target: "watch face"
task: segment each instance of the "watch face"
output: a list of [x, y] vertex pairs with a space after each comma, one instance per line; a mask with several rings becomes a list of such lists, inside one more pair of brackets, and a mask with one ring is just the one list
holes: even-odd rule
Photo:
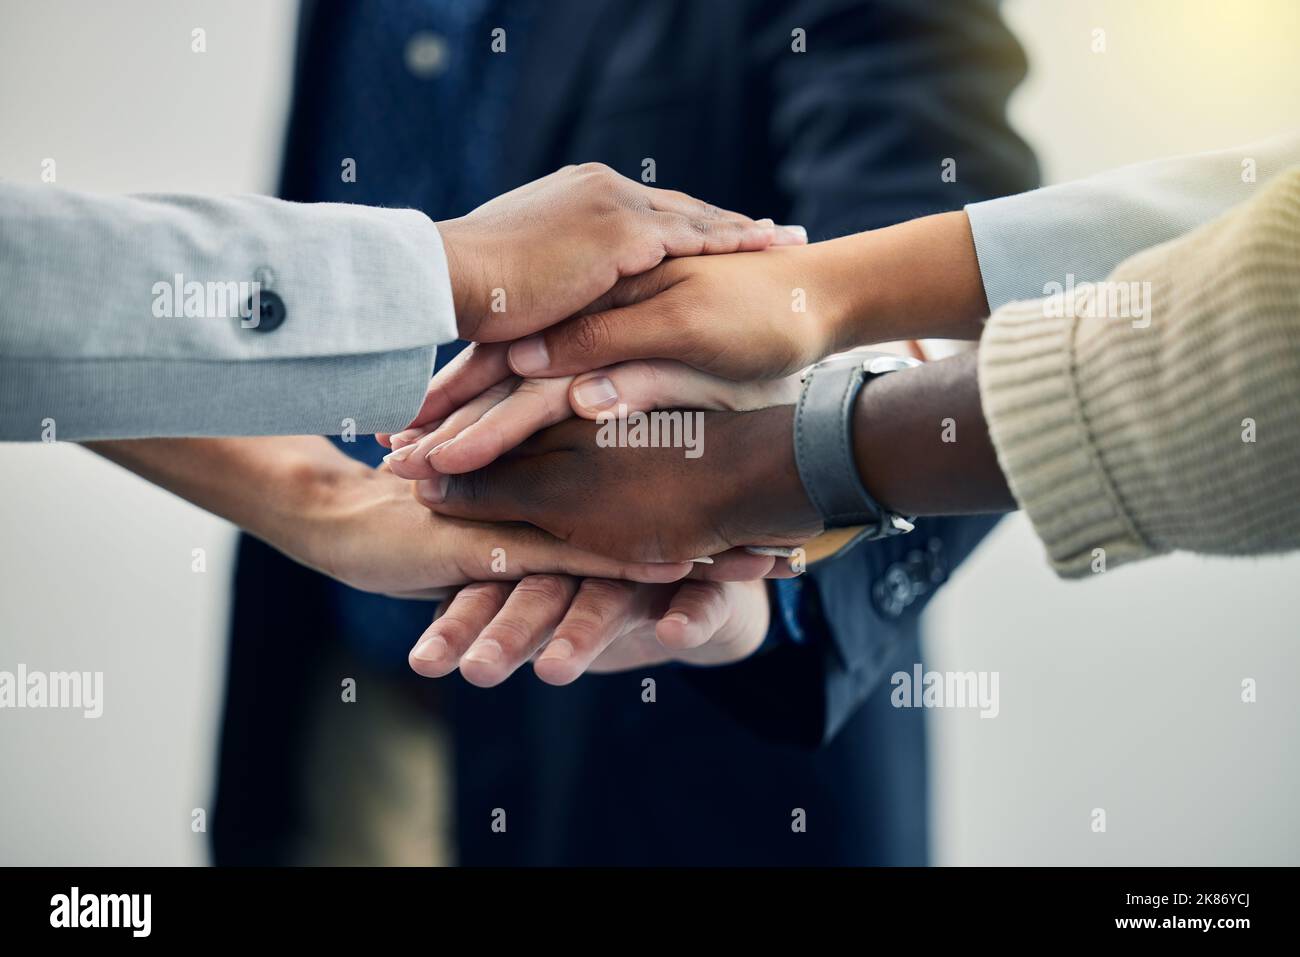
[[864, 371], [873, 375], [877, 375], [917, 366], [921, 364], [919, 360], [911, 357], [890, 354], [876, 353], [865, 359], [863, 363]]
[[[850, 366], [860, 366], [866, 374], [877, 375], [913, 367], [922, 364], [917, 358], [890, 352], [882, 352], [867, 348], [859, 348], [844, 352], [832, 354], [811, 368], [820, 368]], [[805, 375], [810, 370], [804, 370]]]

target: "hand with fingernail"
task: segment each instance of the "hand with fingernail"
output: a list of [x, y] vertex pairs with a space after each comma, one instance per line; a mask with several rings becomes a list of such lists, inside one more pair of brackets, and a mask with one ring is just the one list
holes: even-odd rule
[[772, 248], [757, 254], [669, 260], [647, 273], [625, 278], [576, 316], [512, 343], [506, 360], [510, 370], [521, 377], [547, 377], [572, 375], [634, 359], [671, 359], [716, 376], [739, 381], [779, 378], [796, 372], [835, 351], [845, 331], [844, 308], [847, 302], [827, 273], [826, 244]]
[[569, 418], [542, 431], [484, 468], [459, 474], [441, 474], [414, 482], [417, 496], [435, 513], [471, 520], [528, 522], [582, 549], [622, 559], [647, 562], [688, 561], [742, 546], [801, 546], [823, 529], [820, 517], [809, 501], [794, 462], [792, 405], [784, 405], [748, 412], [699, 412], [700, 456], [690, 459], [682, 447], [610, 444], [608, 431], [618, 423]]
[[[957, 210], [811, 245], [799, 244], [799, 227], [784, 227], [768, 249], [743, 254], [669, 259], [649, 271], [620, 279], [573, 314], [506, 344], [468, 350], [439, 375], [408, 429], [424, 433], [461, 406], [513, 375], [528, 379], [569, 377], [639, 359], [673, 360], [718, 377], [742, 382], [782, 378], [838, 351], [896, 340], [932, 338], [978, 340], [988, 311], [967, 215]], [[594, 384], [588, 400], [576, 395], [579, 403], [601, 401]]]
[[600, 163], [566, 167], [491, 200], [462, 217], [437, 223], [447, 261], [459, 336], [476, 341], [506, 341], [529, 335], [580, 311], [610, 290], [621, 279], [653, 268], [666, 258], [752, 251], [807, 241], [803, 231], [727, 211], [676, 191], [652, 187], [622, 176]]
[[[576, 415], [593, 421], [605, 415], [668, 409], [690, 409], [740, 412], [795, 402], [799, 392], [798, 377], [735, 383], [670, 360], [636, 360], [577, 376], [548, 379], [523, 379], [509, 375], [473, 396], [457, 389], [468, 384], [455, 361], [432, 379], [421, 416], [427, 423], [389, 437], [393, 450], [384, 460], [395, 475], [412, 480], [432, 479], [441, 474], [460, 474], [484, 467], [541, 430]], [[504, 370], [505, 344], [476, 345], [461, 355], [474, 364], [494, 362]]]
[[[621, 279], [573, 316], [542, 331], [507, 343], [499, 335], [466, 349], [434, 377], [421, 406], [406, 429], [394, 436], [379, 435], [379, 442], [395, 450], [429, 434], [463, 406], [487, 394], [475, 407], [486, 413], [523, 380], [580, 377], [573, 395], [574, 410], [619, 404], [595, 371], [635, 360], [655, 360], [640, 370], [667, 380], [654, 409], [696, 394], [719, 397], [697, 408], [753, 408], [765, 403], [763, 382], [787, 377], [836, 350], [844, 337], [844, 297], [824, 274], [838, 258], [825, 254], [825, 243], [806, 247], [789, 245], [746, 254], [671, 259], [647, 272]], [[559, 412], [555, 389], [531, 385], [524, 390], [529, 409]], [[446, 441], [460, 430], [441, 429], [436, 445]], [[704, 375], [691, 380], [682, 365]], [[426, 444], [418, 450], [422, 458], [434, 447]], [[505, 428], [498, 410], [490, 417]], [[736, 382], [730, 390], [717, 380]], [[674, 395], [672, 389], [679, 386], [685, 395]]]
[[582, 579], [561, 575], [534, 575], [517, 582], [482, 582], [463, 587], [447, 603], [409, 653], [410, 667], [425, 677], [442, 677], [458, 670], [469, 683], [482, 687], [498, 685], [530, 659], [537, 677], [551, 685], [567, 685], [585, 672], [612, 672], [676, 661], [697, 665], [719, 665], [746, 658], [762, 643], [769, 624], [769, 598], [762, 582], [690, 581], [673, 585], [644, 585], [608, 579]]

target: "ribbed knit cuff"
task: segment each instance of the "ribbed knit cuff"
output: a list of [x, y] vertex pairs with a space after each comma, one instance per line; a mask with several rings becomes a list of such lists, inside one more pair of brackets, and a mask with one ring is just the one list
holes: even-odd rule
[[1061, 577], [1082, 577], [1111, 565], [1144, 557], [1152, 552], [1126, 512], [1101, 462], [1077, 393], [1073, 365], [1076, 318], [1048, 315], [1041, 300], [1010, 303], [997, 311], [988, 323], [980, 343], [979, 378], [983, 408], [995, 449], [1011, 490], [1045, 546], [1053, 568]]

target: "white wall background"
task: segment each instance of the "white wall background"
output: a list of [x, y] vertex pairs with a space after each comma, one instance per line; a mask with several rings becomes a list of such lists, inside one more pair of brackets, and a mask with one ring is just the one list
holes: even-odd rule
[[[1023, 518], [1006, 521], [937, 600], [930, 615], [929, 667], [1000, 672], [1001, 716], [989, 721], [971, 712], [933, 713], [936, 852], [940, 863], [1300, 863], [1300, 755], [1296, 753], [1300, 558], [1231, 562], [1179, 557], [1068, 586], [1052, 579]], [[205, 840], [190, 831], [191, 810], [206, 805], [221, 684], [231, 528], [75, 447], [0, 445], [0, 668], [106, 671], [105, 714], [96, 721], [54, 711], [0, 711], [0, 864], [203, 863]], [[96, 190], [266, 191], [272, 188], [291, 60], [293, 0], [0, 0], [0, 177], [35, 182], [45, 157], [57, 160], [59, 185]], [[1013, 103], [1013, 119], [1038, 149], [1049, 181], [1161, 155], [1243, 143], [1300, 123], [1300, 5], [1290, 0], [1012, 0], [1005, 13], [1030, 53], [1032, 75]], [[207, 29], [208, 53], [190, 53], [190, 30]], [[1259, 703], [1239, 702], [1244, 677], [1258, 681]], [[1090, 812], [1106, 808], [1108, 833], [1091, 833]], [[208, 573], [191, 572], [193, 548], [207, 548]], [[1095, 28], [1106, 30], [1107, 52], [1090, 52]]]
[[[0, 864], [201, 864], [207, 861], [206, 835], [191, 832], [191, 810], [208, 806], [222, 686], [233, 530], [225, 523], [72, 445], [0, 445], [0, 669], [105, 671], [105, 713], [97, 721], [59, 711], [0, 711]], [[273, 191], [292, 63], [293, 2], [257, 0], [0, 0], [0, 177], [39, 182], [42, 159], [55, 158], [59, 185], [99, 191]], [[191, 29], [207, 29], [207, 53], [190, 52]], [[191, 572], [191, 552], [206, 548], [208, 573]]]
[[[1054, 580], [1022, 515], [1005, 521], [931, 607], [928, 644], [930, 668], [1000, 671], [1001, 716], [987, 721], [970, 712], [931, 712], [936, 857], [940, 863], [1293, 864], [1300, 862], [1300, 824], [1294, 810], [1300, 791], [1300, 757], [1294, 744], [1299, 723], [1300, 556], [1266, 561], [1203, 560], [1180, 556], [1069, 585]], [[1012, 104], [1012, 119], [1037, 149], [1049, 183], [1143, 159], [1245, 143], [1300, 124], [1300, 4], [1285, 0], [1018, 0], [1005, 4], [1005, 15], [1028, 50], [1032, 73]], [[1246, 676], [1258, 681], [1259, 703], [1241, 704], [1239, 687]], [[1092, 808], [1107, 810], [1107, 833], [1090, 831]], [[1105, 29], [1106, 53], [1090, 52], [1094, 29]]]

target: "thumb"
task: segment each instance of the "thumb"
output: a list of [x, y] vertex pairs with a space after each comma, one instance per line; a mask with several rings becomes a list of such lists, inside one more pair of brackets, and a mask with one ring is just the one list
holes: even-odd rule
[[630, 305], [578, 315], [551, 327], [544, 332], [514, 342], [509, 348], [508, 359], [511, 369], [524, 378], [552, 377], [581, 373], [628, 360], [656, 357], [686, 359], [687, 346], [695, 337], [684, 334], [692, 321], [684, 303], [670, 291]]
[[671, 651], [683, 651], [697, 647], [708, 641], [726, 621], [729, 610], [726, 589], [719, 582], [687, 581], [682, 584], [672, 599], [668, 609], [656, 626], [656, 637], [663, 646]]
[[786, 379], [738, 382], [709, 374], [672, 360], [652, 359], [625, 362], [576, 377], [570, 388], [569, 399], [575, 415], [594, 420], [602, 413], [616, 410], [629, 412], [679, 408], [719, 411], [745, 411], [796, 401], [798, 394], [798, 378], [793, 376]]

